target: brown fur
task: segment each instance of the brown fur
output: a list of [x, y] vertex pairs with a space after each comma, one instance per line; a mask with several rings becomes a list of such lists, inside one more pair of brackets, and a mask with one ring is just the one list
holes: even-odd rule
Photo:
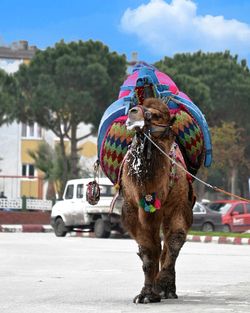
[[[136, 171], [131, 170], [133, 162], [138, 155], [138, 151], [137, 147], [142, 139], [134, 140], [131, 148], [124, 166], [122, 177], [122, 183], [124, 198], [124, 202], [122, 216], [124, 226], [132, 237], [135, 239], [139, 246], [139, 256], [143, 263], [143, 269], [145, 277], [144, 286], [139, 295], [135, 297], [134, 302], [144, 303], [160, 301], [161, 297], [170, 298], [176, 298], [175, 273], [175, 263], [181, 248], [185, 241], [187, 232], [192, 223], [192, 208], [194, 200], [193, 190], [191, 185], [187, 180], [186, 175], [182, 170], [177, 167], [178, 180], [174, 184], [173, 188], [169, 188], [170, 161], [152, 145], [152, 155], [149, 161], [145, 156], [146, 152], [146, 148], [139, 153], [139, 157], [142, 162], [142, 168], [143, 172], [137, 177]], [[143, 106], [149, 109], [152, 113], [152, 121], [161, 124], [171, 124], [170, 115], [166, 105], [160, 100], [151, 98], [144, 101]], [[146, 213], [143, 208], [139, 207], [139, 200], [147, 194], [151, 194], [156, 191], [161, 201], [161, 208], [153, 213]], [[153, 140], [168, 154], [174, 139], [173, 135], [160, 139], [159, 134], [153, 134]], [[164, 244], [162, 249], [161, 245], [160, 230], [162, 228]]]

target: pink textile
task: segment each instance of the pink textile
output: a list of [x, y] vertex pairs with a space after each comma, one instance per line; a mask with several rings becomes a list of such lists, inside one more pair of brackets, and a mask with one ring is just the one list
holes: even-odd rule
[[[156, 69], [155, 73], [158, 79], [160, 84], [169, 86], [169, 90], [174, 94], [178, 94], [179, 93], [179, 89], [178, 88], [174, 82], [169, 76], [164, 73], [161, 72], [157, 70]], [[136, 85], [136, 81], [138, 77], [138, 71], [135, 71], [135, 72], [127, 77], [122, 86], [134, 86]], [[121, 90], [118, 97], [119, 99], [129, 95], [130, 91], [131, 90]], [[189, 99], [185, 94], [185, 98]]]

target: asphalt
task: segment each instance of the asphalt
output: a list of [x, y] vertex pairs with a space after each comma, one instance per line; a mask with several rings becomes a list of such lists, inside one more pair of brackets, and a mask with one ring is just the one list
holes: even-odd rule
[[[219, 244], [223, 244], [244, 245], [250, 245], [250, 238], [227, 237], [219, 236], [207, 236], [191, 235], [187, 235], [187, 241], [190, 242], [210, 243]], [[49, 225], [31, 224], [26, 224], [22, 225], [0, 225], [0, 232], [6, 232], [13, 233], [17, 232], [24, 233], [41, 233], [39, 232], [48, 233], [53, 232], [53, 228]], [[73, 237], [95, 237], [94, 233], [92, 232], [72, 231], [67, 235]], [[111, 236], [113, 238], [122, 238], [122, 236], [116, 233], [112, 233]]]

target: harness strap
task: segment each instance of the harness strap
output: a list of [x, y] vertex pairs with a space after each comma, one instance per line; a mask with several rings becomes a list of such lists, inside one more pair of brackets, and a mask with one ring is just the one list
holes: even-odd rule
[[129, 149], [128, 149], [124, 157], [120, 166], [120, 167], [116, 184], [114, 186], [116, 190], [116, 193], [113, 198], [111, 202], [109, 213], [110, 215], [113, 212], [115, 204], [120, 193], [121, 188], [122, 174], [123, 167], [128, 155], [129, 151]]

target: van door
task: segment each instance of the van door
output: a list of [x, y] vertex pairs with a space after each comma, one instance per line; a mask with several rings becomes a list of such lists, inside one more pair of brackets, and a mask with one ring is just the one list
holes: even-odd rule
[[68, 184], [65, 191], [64, 196], [63, 204], [65, 220], [66, 225], [69, 226], [74, 225], [74, 219], [75, 221], [74, 213], [75, 209], [74, 206], [75, 202], [74, 197], [74, 190], [75, 192], [74, 184]]
[[76, 187], [75, 202], [75, 212], [74, 221], [74, 225], [84, 225], [84, 209], [86, 201], [85, 202], [84, 195], [84, 185], [83, 183], [79, 183], [74, 187]]

